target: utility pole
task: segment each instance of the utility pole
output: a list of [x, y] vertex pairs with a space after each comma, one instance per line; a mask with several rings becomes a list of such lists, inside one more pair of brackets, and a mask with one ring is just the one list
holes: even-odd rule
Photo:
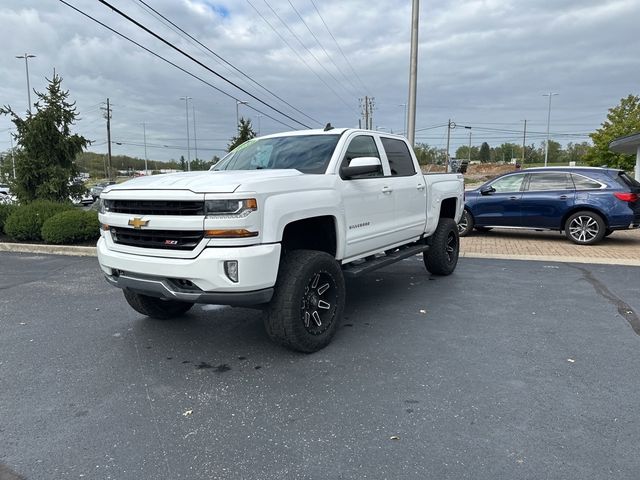
[[146, 133], [146, 126], [144, 122], [142, 123], [143, 129], [144, 146], [145, 162], [145, 176], [149, 175], [148, 174], [148, 161], [147, 152]]
[[365, 96], [365, 129], [369, 129], [369, 101], [368, 96]]
[[30, 84], [29, 78], [28, 63], [28, 59], [31, 58], [35, 58], [35, 55], [24, 53], [24, 55], [16, 56], [16, 58], [20, 59], [24, 58], [25, 62], [26, 76], [27, 87], [28, 97], [28, 109], [27, 109], [29, 116], [31, 113], [31, 107]]
[[526, 136], [527, 120], [525, 118], [524, 122], [523, 141], [522, 148], [522, 152], [521, 159], [522, 157], [521, 164], [521, 169], [524, 165], [525, 159], [526, 138]]
[[[408, 127], [407, 138], [411, 146], [414, 147], [415, 137], [416, 100], [417, 79], [418, 45], [419, 21], [419, 0], [412, 0], [411, 42], [410, 65], [409, 85], [408, 106]], [[447, 168], [448, 166], [448, 151], [447, 149]]]
[[545, 159], [544, 166], [547, 167], [548, 157], [549, 144], [550, 132], [550, 122], [551, 102], [552, 96], [555, 96], [559, 94], [557, 93], [550, 92], [547, 94], [543, 94], [543, 96], [548, 96], [549, 98], [548, 111], [547, 132], [546, 136], [545, 153]]
[[261, 134], [261, 117], [265, 116], [261, 114], [257, 114], [258, 126], [258, 130], [257, 135], [260, 136]]
[[196, 125], [195, 106], [193, 101], [192, 103], [193, 123], [194, 146], [195, 152], [195, 160], [199, 159], [198, 158], [197, 141], [196, 129]]
[[472, 127], [470, 126], [465, 126], [464, 128], [469, 130], [469, 137], [468, 156], [468, 164], [470, 164], [471, 160], [471, 145]]
[[449, 170], [450, 158], [449, 152], [450, 144], [450, 138], [451, 130], [455, 128], [456, 124], [449, 119], [448, 121], [447, 128], [447, 135], [446, 156], [446, 164], [445, 162], [446, 170], [445, 170], [448, 174]]
[[107, 139], [108, 153], [107, 160], [108, 158], [107, 176], [108, 180], [112, 180], [112, 164], [111, 141], [111, 133], [110, 124], [111, 116], [110, 101], [108, 97], [106, 103], [106, 108], [102, 107], [100, 108], [105, 111], [105, 117], [107, 121]]
[[240, 131], [239, 112], [239, 105], [246, 105], [249, 103], [246, 101], [242, 101], [236, 100], [236, 127], [238, 134]]
[[185, 102], [186, 121], [187, 141], [187, 170], [190, 171], [190, 147], [189, 120], [188, 101], [192, 98], [190, 97], [186, 96], [184, 97], [180, 97], [180, 100], [184, 100]]

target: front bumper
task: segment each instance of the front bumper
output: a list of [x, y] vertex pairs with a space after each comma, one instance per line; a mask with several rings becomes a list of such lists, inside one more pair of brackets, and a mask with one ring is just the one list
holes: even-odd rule
[[[108, 282], [117, 287], [152, 296], [196, 303], [209, 303], [242, 306], [255, 305], [271, 301], [278, 271], [281, 246], [277, 244], [260, 245], [244, 247], [224, 247], [206, 248], [194, 259], [152, 257], [141, 254], [123, 253], [109, 250], [104, 239], [100, 238], [97, 248], [99, 262]], [[232, 282], [225, 273], [224, 264], [225, 260], [236, 260], [238, 264], [238, 282]]]

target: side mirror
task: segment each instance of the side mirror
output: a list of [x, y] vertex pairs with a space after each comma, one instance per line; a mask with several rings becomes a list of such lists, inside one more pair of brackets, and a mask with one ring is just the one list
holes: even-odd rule
[[360, 158], [355, 158], [350, 161], [348, 166], [341, 167], [340, 172], [341, 176], [346, 179], [359, 175], [374, 173], [378, 172], [381, 168], [381, 160], [376, 157], [358, 157]]
[[481, 195], [488, 195], [495, 192], [496, 190], [494, 187], [490, 186], [484, 186], [486, 187], [482, 187], [480, 191]]

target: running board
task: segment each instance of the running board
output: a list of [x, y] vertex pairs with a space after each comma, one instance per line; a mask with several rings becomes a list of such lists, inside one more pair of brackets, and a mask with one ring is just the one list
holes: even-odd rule
[[390, 253], [375, 257], [369, 260], [365, 260], [358, 263], [351, 263], [343, 267], [343, 273], [346, 278], [354, 278], [359, 276], [395, 263], [411, 256], [416, 255], [428, 250], [429, 245], [425, 244], [419, 244], [406, 247], [402, 247]]

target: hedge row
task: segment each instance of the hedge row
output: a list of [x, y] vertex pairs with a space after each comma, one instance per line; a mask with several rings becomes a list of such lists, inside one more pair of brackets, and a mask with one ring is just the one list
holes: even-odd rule
[[59, 203], [47, 201], [36, 201], [23, 206], [7, 205], [0, 205], [0, 227], [10, 237], [19, 241], [43, 241], [56, 244], [66, 244], [83, 242], [95, 240], [99, 237], [99, 224], [97, 212], [80, 210], [70, 204]]

